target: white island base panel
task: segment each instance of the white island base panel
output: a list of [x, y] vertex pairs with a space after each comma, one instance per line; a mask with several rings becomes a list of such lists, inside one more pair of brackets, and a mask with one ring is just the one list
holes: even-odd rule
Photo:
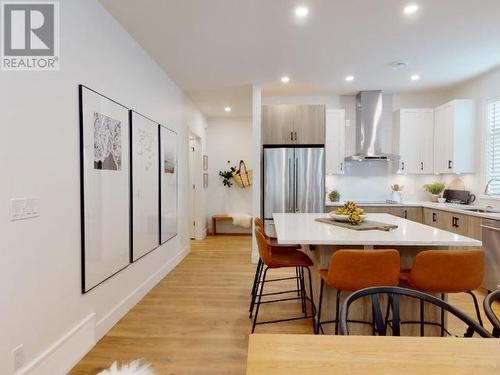
[[[319, 309], [319, 300], [321, 279], [318, 270], [328, 268], [330, 257], [338, 249], [366, 249], [362, 246], [327, 246], [321, 245], [311, 246], [303, 246], [303, 251], [313, 260], [314, 264], [311, 268], [314, 298], [315, 305]], [[324, 284], [321, 321], [330, 321], [335, 319], [336, 301], [337, 290]], [[400, 304], [400, 321], [420, 321], [420, 305], [418, 300], [407, 297], [401, 297]], [[349, 319], [372, 322], [371, 300], [367, 297], [352, 304], [350, 308]], [[390, 247], [399, 251], [401, 259], [401, 269], [410, 269], [416, 254], [423, 248], [395, 246]], [[367, 324], [349, 323], [349, 331], [350, 335], [372, 335], [372, 326]], [[424, 304], [424, 315], [426, 321], [440, 323], [440, 309], [429, 304]], [[420, 324], [404, 324], [400, 326], [401, 336], [420, 336]], [[425, 336], [440, 336], [440, 328], [432, 325], [425, 325]], [[323, 325], [324, 334], [334, 334], [335, 323]], [[385, 314], [387, 306], [387, 299], [381, 297], [380, 301], [383, 314]], [[340, 297], [340, 310], [345, 299], [351, 292], [343, 291]], [[447, 251], [445, 247], [429, 247], [425, 250], [436, 249]], [[393, 335], [389, 327], [387, 335]], [[375, 246], [375, 249], [388, 247]]]

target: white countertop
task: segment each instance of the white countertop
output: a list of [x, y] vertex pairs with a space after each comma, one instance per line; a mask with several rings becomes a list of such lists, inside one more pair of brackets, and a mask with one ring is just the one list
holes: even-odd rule
[[273, 213], [275, 228], [279, 244], [326, 245], [403, 246], [436, 246], [479, 247], [483, 246], [480, 241], [411, 221], [388, 214], [367, 214], [369, 220], [398, 225], [398, 228], [388, 232], [376, 230], [360, 231], [344, 228], [315, 221], [316, 218], [328, 217], [326, 214], [310, 213]]
[[[410, 202], [392, 203], [375, 202], [371, 203], [359, 203], [358, 206], [365, 207], [421, 207], [451, 212], [484, 218], [500, 220], [500, 213], [484, 213], [471, 211], [468, 209], [480, 208], [484, 208], [481, 206], [444, 203], [437, 203], [426, 201], [414, 201], [416, 202], [408, 201]], [[324, 203], [326, 207], [341, 207], [345, 202], [328, 202]]]

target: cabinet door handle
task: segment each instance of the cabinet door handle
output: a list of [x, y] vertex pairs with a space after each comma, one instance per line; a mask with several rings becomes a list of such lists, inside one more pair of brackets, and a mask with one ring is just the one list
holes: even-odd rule
[[343, 162], [341, 162], [340, 165], [340, 171], [343, 171]]
[[453, 167], [453, 163], [450, 159], [448, 162], [448, 169], [452, 169]]
[[294, 132], [295, 137], [295, 141], [297, 141], [297, 132]]
[[401, 162], [401, 170], [405, 170], [405, 162]]
[[408, 217], [408, 213], [406, 209], [404, 211], [404, 218], [407, 219]]
[[424, 169], [424, 162], [421, 162], [421, 171], [425, 170]]
[[435, 222], [437, 221], [437, 217], [436, 213], [432, 213], [432, 221]]
[[293, 132], [290, 132], [290, 140], [293, 141]]
[[453, 217], [452, 220], [452, 227], [457, 228], [459, 228], [459, 223], [458, 225], [459, 219], [458, 217]]

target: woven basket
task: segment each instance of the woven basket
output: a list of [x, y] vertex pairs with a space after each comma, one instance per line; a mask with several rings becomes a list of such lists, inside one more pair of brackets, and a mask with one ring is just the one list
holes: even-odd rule
[[247, 170], [246, 166], [243, 160], [240, 161], [239, 169], [235, 172], [233, 174], [233, 180], [240, 188], [244, 188], [248, 187], [252, 185], [253, 175], [253, 171], [251, 170]]

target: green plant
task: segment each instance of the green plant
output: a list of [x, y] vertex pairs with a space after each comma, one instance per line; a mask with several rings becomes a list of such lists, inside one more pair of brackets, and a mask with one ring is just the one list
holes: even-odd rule
[[437, 195], [441, 194], [445, 187], [445, 184], [441, 182], [435, 182], [433, 183], [424, 185], [425, 190], [429, 193], [433, 195]]
[[330, 201], [333, 202], [338, 202], [340, 199], [340, 193], [336, 190], [332, 190], [329, 194], [328, 196]]
[[[237, 170], [236, 167], [229, 166], [229, 170], [225, 170], [219, 171], [219, 176], [222, 177], [223, 186], [230, 187], [234, 184], [231, 181], [231, 179], [236, 171]], [[228, 161], [228, 164], [230, 164], [230, 161]]]

